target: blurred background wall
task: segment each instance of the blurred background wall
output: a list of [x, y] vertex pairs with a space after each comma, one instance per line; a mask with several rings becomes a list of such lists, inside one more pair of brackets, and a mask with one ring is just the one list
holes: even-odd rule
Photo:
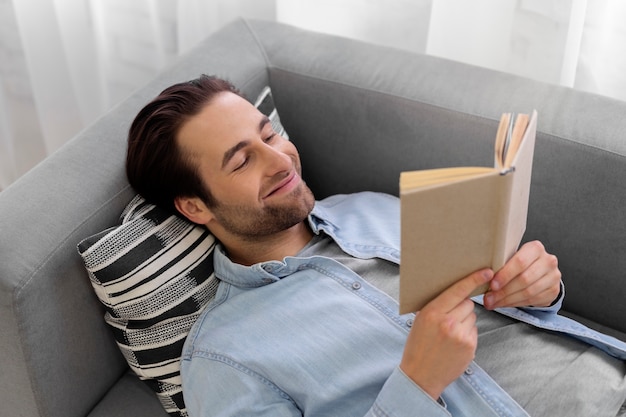
[[452, 59], [625, 100], [626, 96], [626, 28], [620, 23], [626, 19], [626, 2], [620, 0], [245, 0], [0, 0], [0, 191], [117, 103], [140, 87], [202, 39], [239, 16], [279, 21], [305, 28]]

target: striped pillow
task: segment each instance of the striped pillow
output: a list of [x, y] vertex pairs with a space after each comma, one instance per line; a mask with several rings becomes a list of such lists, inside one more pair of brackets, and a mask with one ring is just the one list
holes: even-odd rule
[[[112, 329], [117, 343], [132, 370], [154, 390], [165, 410], [173, 417], [187, 417], [183, 398], [180, 371], [180, 358], [184, 342], [191, 327], [205, 306], [214, 298], [219, 281], [214, 277], [212, 252], [216, 241], [205, 227], [196, 225], [146, 202], [142, 197], [136, 195], [121, 214], [121, 224], [84, 239], [77, 245], [97, 296], [106, 308], [105, 319]], [[275, 107], [270, 87], [265, 87], [254, 102], [255, 106], [270, 119], [274, 131], [288, 139]]]
[[212, 252], [216, 242], [214, 237], [205, 227], [196, 225], [146, 202], [142, 197], [136, 196], [127, 206], [121, 216], [121, 224], [81, 241], [78, 246], [95, 292], [106, 309], [105, 320], [112, 328], [117, 343], [132, 370], [155, 391], [166, 411], [173, 416], [186, 416], [182, 393], [180, 370], [180, 357], [185, 339], [191, 327], [207, 303], [214, 297], [218, 284], [213, 272]]
[[254, 103], [255, 107], [262, 113], [268, 117], [271, 123], [274, 132], [286, 139], [289, 139], [288, 134], [284, 128], [281, 121], [274, 102], [270, 87], [266, 86], [257, 97]]

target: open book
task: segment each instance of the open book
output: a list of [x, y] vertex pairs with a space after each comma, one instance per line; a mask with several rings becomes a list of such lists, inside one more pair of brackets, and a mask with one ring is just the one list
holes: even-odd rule
[[[537, 114], [534, 110], [531, 116], [523, 114], [514, 116], [509, 113], [503, 114], [496, 133], [494, 167], [459, 167], [403, 172], [400, 177], [401, 221], [400, 314], [417, 311], [456, 281], [480, 269], [488, 267], [496, 271], [500, 269], [518, 248], [525, 231], [536, 130]], [[477, 295], [488, 290], [487, 284], [472, 295]]]

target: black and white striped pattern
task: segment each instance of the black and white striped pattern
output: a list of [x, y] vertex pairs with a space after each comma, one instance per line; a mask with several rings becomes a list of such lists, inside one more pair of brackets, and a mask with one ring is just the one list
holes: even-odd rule
[[214, 297], [218, 282], [213, 273], [212, 253], [216, 240], [204, 227], [195, 225], [145, 202], [140, 196], [136, 196], [123, 212], [121, 225], [107, 230], [84, 240], [78, 246], [96, 294], [106, 308], [105, 319], [113, 330], [118, 345], [132, 370], [154, 390], [168, 413], [173, 416], [186, 416], [182, 393], [180, 370], [180, 357], [185, 339], [192, 325], [207, 303]]
[[258, 110], [269, 118], [274, 132], [286, 139], [290, 139], [281, 122], [278, 112], [275, 106], [270, 86], [266, 86], [261, 92], [254, 103]]

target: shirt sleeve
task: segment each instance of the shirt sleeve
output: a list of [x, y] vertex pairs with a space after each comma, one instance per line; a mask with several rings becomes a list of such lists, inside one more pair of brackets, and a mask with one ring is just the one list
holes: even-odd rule
[[270, 381], [232, 361], [222, 360], [218, 361], [199, 357], [195, 357], [192, 361], [183, 361], [182, 366], [186, 368], [183, 373], [183, 392], [185, 404], [190, 417], [219, 417], [249, 415], [259, 417], [284, 417], [303, 416], [294, 402]]
[[396, 368], [383, 387], [373, 405], [365, 417], [400, 416], [410, 416], [449, 417], [452, 415], [445, 409], [445, 404], [442, 400], [436, 401], [427, 394], [398, 367]]
[[[274, 384], [261, 376], [240, 366], [236, 362], [230, 363], [201, 358], [194, 358], [192, 367], [189, 361], [184, 361], [187, 368], [184, 374], [183, 389], [186, 408], [190, 417], [217, 417], [239, 415], [253, 415], [257, 417], [300, 417], [305, 414], [292, 399]], [[451, 417], [442, 404], [434, 400], [400, 370], [398, 366], [388, 379], [365, 417], [408, 416]]]
[[[561, 280], [560, 287], [560, 292], [558, 296], [550, 306], [544, 307], [531, 307], [533, 306], [525, 307], [518, 308], [531, 314], [536, 311], [537, 312], [556, 314], [559, 312], [562, 306], [565, 295], [564, 283]], [[484, 296], [482, 294], [471, 298], [473, 301], [478, 303], [484, 306], [484, 302], [483, 300]], [[503, 309], [495, 309], [498, 311]]]
[[561, 281], [560, 286], [560, 291], [557, 297], [550, 306], [546, 307], [525, 307], [521, 309], [525, 310], [529, 312], [536, 311], [540, 311], [555, 314], [559, 312], [562, 306], [565, 295], [565, 290], [563, 281]]

